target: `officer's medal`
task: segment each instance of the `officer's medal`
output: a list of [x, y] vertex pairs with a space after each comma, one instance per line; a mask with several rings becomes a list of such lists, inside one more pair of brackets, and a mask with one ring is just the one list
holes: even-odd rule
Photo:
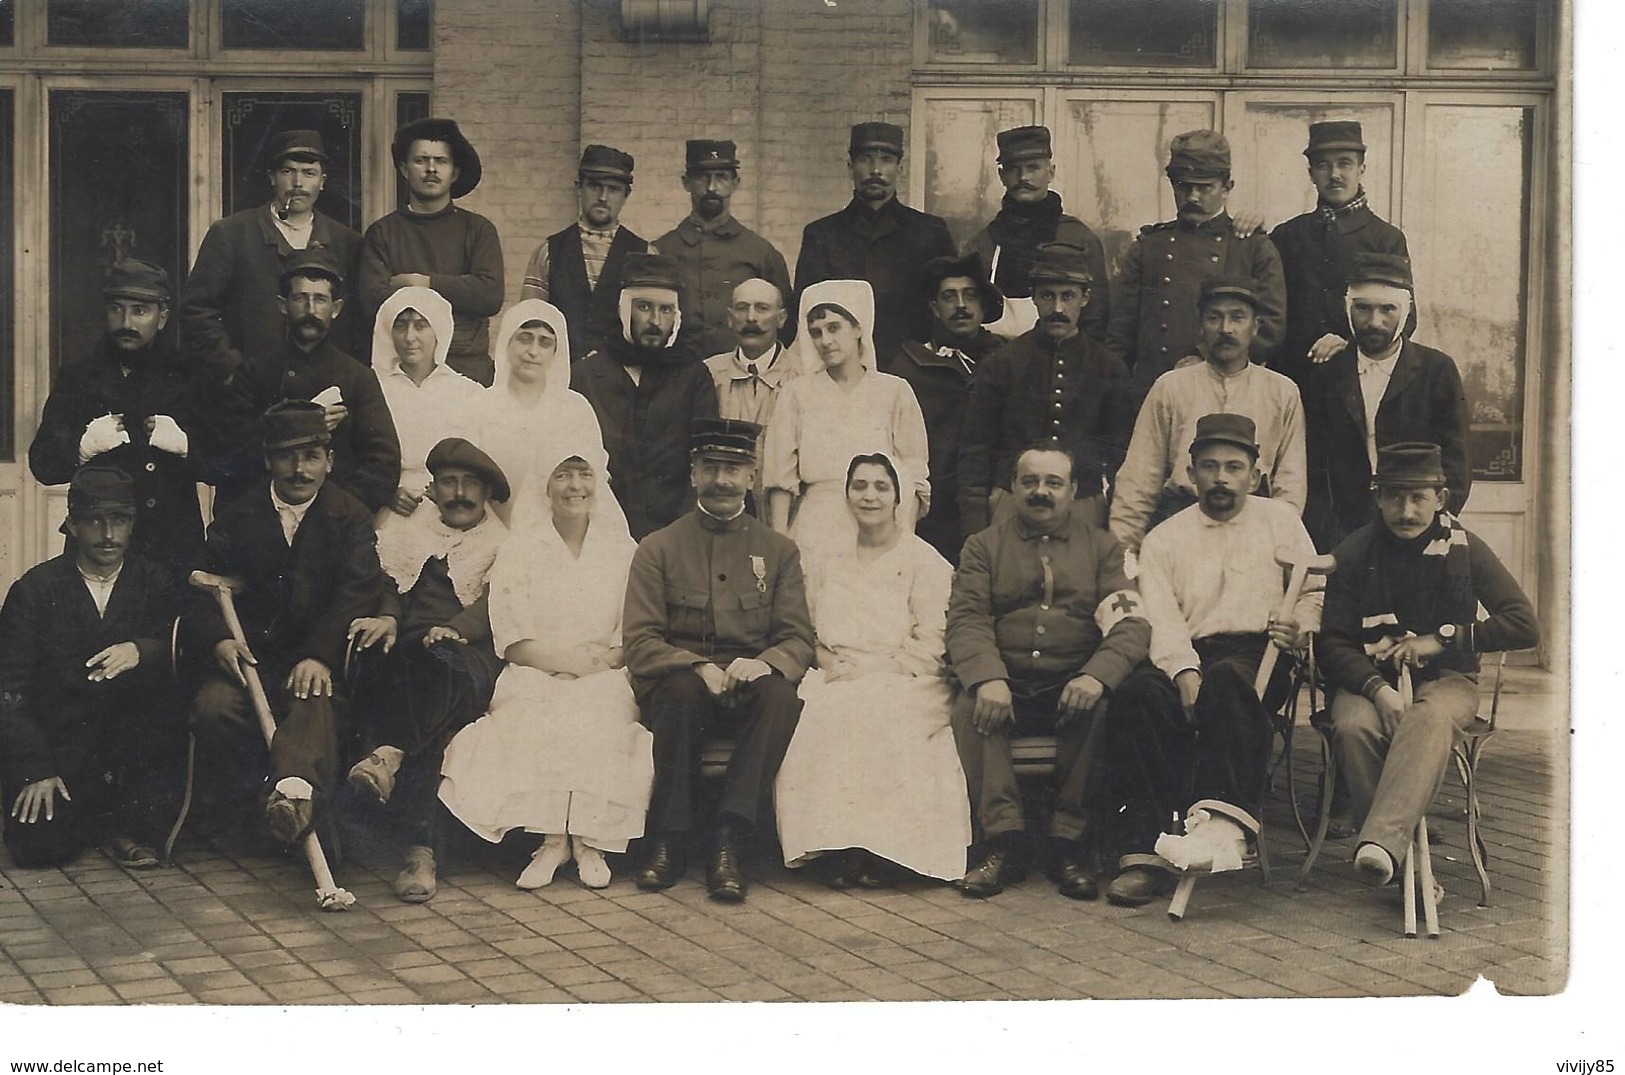
[[765, 594], [767, 590], [765, 557], [752, 555], [750, 559], [757, 586], [759, 592]]

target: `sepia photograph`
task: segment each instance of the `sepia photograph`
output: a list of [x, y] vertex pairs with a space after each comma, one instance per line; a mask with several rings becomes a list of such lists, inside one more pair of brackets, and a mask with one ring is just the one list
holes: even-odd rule
[[[1605, 71], [1576, 88], [1576, 48], [1598, 4], [1573, 0], [0, 0], [0, 1012], [0, 1061], [51, 1071], [278, 1070], [279, 1049], [214, 1066], [139, 1034], [74, 1032], [146, 1014], [189, 1035], [204, 1006], [234, 1027], [298, 1006], [328, 1027], [461, 1026], [520, 1004], [546, 1028], [591, 1027], [618, 1068], [637, 1032], [748, 1011], [753, 1031], [849, 1016], [861, 1042], [896, 1013], [949, 1060], [957, 1011], [1019, 1021], [1062, 1010], [1099, 1027], [1147, 1006], [913, 1005], [894, 1002], [1283, 1000], [1558, 997], [1573, 989], [1574, 707], [1574, 475], [1576, 102], [1607, 95]], [[1424, 1006], [1329, 1007], [1159, 1004], [1144, 1022], [1335, 1010], [1409, 1021]]]

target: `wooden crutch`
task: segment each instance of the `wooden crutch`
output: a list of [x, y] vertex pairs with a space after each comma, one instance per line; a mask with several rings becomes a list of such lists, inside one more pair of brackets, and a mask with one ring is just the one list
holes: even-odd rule
[[[1290, 570], [1289, 581], [1276, 615], [1277, 621], [1288, 620], [1292, 615], [1310, 574], [1325, 576], [1336, 572], [1336, 562], [1332, 555], [1317, 555], [1302, 559], [1297, 558], [1298, 554], [1289, 549], [1275, 551], [1276, 562], [1282, 567]], [[1262, 701], [1281, 650], [1271, 641], [1266, 643], [1255, 681], [1255, 692]]]
[[[1427, 937], [1437, 939], [1440, 935], [1437, 910], [1437, 899], [1425, 813], [1419, 820], [1406, 852], [1404, 866], [1404, 935], [1408, 938], [1416, 938], [1416, 889], [1421, 888], [1424, 921]], [[1408, 712], [1414, 701], [1414, 691], [1409, 665], [1401, 665], [1399, 679], [1399, 688], [1402, 710]]]
[[[315, 832], [308, 832], [303, 839], [302, 846], [316, 883], [316, 894], [319, 907], [325, 911], [336, 912], [346, 910], [356, 902], [354, 895], [337, 885]], [[247, 648], [246, 636], [234, 606], [233, 592], [243, 587], [243, 580], [199, 571], [191, 572], [189, 579], [191, 586], [214, 592], [233, 639]], [[276, 724], [256, 666], [245, 663], [239, 663], [259, 724], [268, 749], [276, 731]]]

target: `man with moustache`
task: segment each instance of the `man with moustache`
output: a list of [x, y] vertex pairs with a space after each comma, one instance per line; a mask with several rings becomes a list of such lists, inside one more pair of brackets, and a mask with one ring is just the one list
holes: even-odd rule
[[848, 167], [854, 190], [852, 201], [843, 209], [805, 226], [795, 274], [797, 298], [812, 284], [833, 279], [864, 279], [872, 286], [875, 302], [874, 340], [878, 362], [889, 363], [905, 340], [927, 338], [930, 332], [928, 312], [915, 300], [919, 267], [933, 258], [956, 253], [945, 221], [903, 205], [895, 197], [903, 154], [903, 129], [887, 122], [864, 122], [850, 128]]
[[1050, 129], [1043, 126], [1025, 126], [997, 132], [998, 175], [1006, 191], [999, 213], [966, 244], [965, 251], [977, 253], [992, 274], [992, 282], [1007, 299], [1030, 299], [1033, 290], [1030, 273], [1039, 246], [1053, 241], [1087, 250], [1090, 272], [1097, 284], [1081, 320], [1081, 330], [1094, 341], [1104, 343], [1110, 310], [1110, 293], [1104, 247], [1094, 232], [1078, 218], [1064, 213], [1060, 195], [1050, 189], [1055, 177]]
[[257, 419], [275, 404], [288, 400], [314, 400], [324, 407], [331, 444], [333, 481], [375, 512], [396, 500], [401, 468], [399, 439], [375, 372], [333, 346], [328, 334], [333, 320], [343, 309], [343, 281], [338, 266], [326, 250], [314, 249], [293, 255], [280, 275], [278, 304], [286, 323], [280, 346], [251, 357], [229, 377], [218, 406], [211, 437], [222, 503], [264, 486], [264, 456], [255, 452]]
[[1310, 495], [1304, 518], [1321, 549], [1332, 549], [1349, 534], [1374, 518], [1370, 484], [1382, 447], [1403, 441], [1439, 444], [1452, 515], [1461, 512], [1471, 491], [1471, 469], [1467, 452], [1471, 415], [1458, 369], [1450, 355], [1413, 342], [1415, 296], [1409, 259], [1396, 255], [1363, 252], [1355, 255], [1344, 302], [1355, 338], [1326, 363], [1311, 367], [1303, 390], [1309, 419]]
[[620, 215], [632, 191], [634, 158], [616, 148], [595, 144], [584, 147], [575, 184], [579, 205], [578, 221], [547, 238], [533, 253], [521, 284], [521, 299], [533, 298], [551, 302], [564, 313], [569, 329], [572, 360], [578, 360], [620, 334], [617, 306], [626, 256], [648, 252], [649, 244], [620, 223]]
[[1204, 415], [1220, 412], [1247, 416], [1256, 427], [1260, 486], [1248, 491], [1287, 502], [1301, 516], [1307, 493], [1304, 420], [1298, 389], [1286, 376], [1248, 361], [1257, 323], [1257, 294], [1252, 279], [1215, 276], [1201, 281], [1198, 305], [1202, 323], [1202, 343], [1196, 360], [1163, 374], [1152, 387], [1138, 415], [1126, 457], [1120, 469], [1111, 509], [1111, 529], [1128, 550], [1138, 552], [1146, 532], [1198, 500], [1190, 468], [1182, 465], [1196, 426]]
[[686, 170], [681, 181], [691, 201], [691, 213], [678, 226], [655, 241], [655, 249], [672, 259], [677, 266], [683, 327], [680, 340], [692, 354], [709, 357], [734, 345], [735, 332], [729, 320], [735, 286], [751, 278], [762, 279], [774, 286], [782, 297], [791, 293], [789, 270], [781, 253], [764, 238], [738, 222], [731, 212], [731, 199], [740, 186], [739, 162], [735, 142], [727, 140], [689, 140], [686, 144]]
[[643, 891], [667, 889], [683, 877], [689, 840], [698, 824], [692, 790], [706, 738], [717, 734], [735, 740], [715, 818], [705, 841], [708, 891], [713, 900], [736, 903], [745, 900], [747, 881], [741, 846], [754, 831], [773, 827], [772, 787], [802, 710], [796, 687], [814, 658], [814, 641], [799, 552], [794, 542], [745, 513], [744, 497], [751, 485], [760, 431], [753, 423], [714, 418], [697, 421], [692, 441], [691, 480], [698, 496], [695, 508], [639, 545], [631, 563], [623, 623], [624, 656], [645, 725], [652, 732], [655, 773], [643, 859], [635, 881]]
[[1132, 430], [1135, 411], [1129, 374], [1121, 362], [1080, 330], [1081, 316], [1091, 299], [1095, 284], [1085, 249], [1054, 243], [1040, 247], [1031, 271], [1038, 324], [979, 362], [965, 412], [959, 468], [960, 533], [968, 536], [1007, 516], [1010, 509], [999, 505], [1008, 498], [1018, 454], [1043, 440], [1066, 449], [1075, 461], [1079, 503], [1074, 511], [1098, 526], [1106, 525], [1105, 487], [1116, 474]]
[[[311, 130], [286, 130], [271, 137], [263, 154], [272, 197], [266, 204], [241, 211], [214, 222], [208, 229], [181, 292], [178, 307], [184, 352], [190, 359], [209, 362], [214, 379], [222, 379], [246, 357], [275, 347], [283, 332], [283, 320], [273, 298], [282, 266], [294, 251], [318, 248], [329, 250], [346, 281], [356, 281], [361, 235], [315, 209], [325, 184], [328, 156], [321, 133]], [[348, 292], [344, 295], [351, 312], [334, 320], [333, 336], [341, 351], [355, 354], [364, 342], [365, 330], [355, 324], [360, 309]]]
[[[713, 355], [705, 360], [717, 394], [720, 417], [750, 422], [762, 427], [764, 440], [781, 388], [801, 373], [792, 354], [777, 339], [787, 320], [783, 299], [785, 292], [768, 280], [752, 277], [734, 288], [727, 318], [737, 341], [733, 350]], [[758, 517], [765, 502], [760, 470], [755, 475], [750, 507], [751, 513]]]
[[78, 468], [91, 462], [118, 467], [133, 479], [137, 526], [130, 538], [132, 551], [168, 568], [177, 580], [194, 566], [203, 544], [203, 526], [196, 483], [209, 477], [200, 459], [202, 445], [192, 441], [203, 425], [202, 371], [182, 359], [165, 329], [170, 319], [171, 294], [168, 273], [162, 267], [132, 258], [114, 265], [103, 288], [108, 332], [89, 358], [58, 369], [29, 452], [30, 471], [43, 485], [67, 484]]
[[79, 469], [68, 489], [67, 551], [30, 569], [12, 585], [0, 610], [0, 808], [5, 811], [4, 840], [13, 864], [26, 869], [70, 862], [85, 846], [100, 846], [109, 858], [127, 868], [157, 867], [149, 813], [164, 751], [176, 749], [171, 716], [170, 631], [180, 603], [180, 584], [168, 570], [127, 550], [138, 517], [135, 486], [124, 471], [96, 460]]
[[[1240, 413], [1211, 413], [1198, 418], [1189, 447], [1188, 478], [1197, 491], [1197, 501], [1145, 536], [1139, 560], [1138, 588], [1150, 626], [1153, 673], [1133, 677], [1116, 692], [1092, 742], [1093, 762], [1082, 791], [1102, 846], [1143, 864], [1124, 865], [1105, 893], [1113, 904], [1138, 905], [1171, 891], [1172, 874], [1143, 861], [1153, 848], [1192, 869], [1238, 869], [1245, 849], [1244, 833], [1233, 817], [1257, 818], [1273, 735], [1272, 717], [1289, 689], [1291, 660], [1279, 660], [1261, 700], [1254, 687], [1263, 654], [1270, 644], [1290, 654], [1319, 626], [1322, 581], [1313, 575], [1288, 620], [1274, 618], [1286, 590], [1277, 550], [1299, 558], [1314, 557], [1314, 547], [1292, 505], [1251, 494], [1260, 481], [1254, 421]], [[1186, 834], [1158, 839], [1158, 834], [1176, 812], [1184, 814]], [[1198, 811], [1186, 809], [1200, 800], [1215, 800], [1229, 808]]]
[[453, 735], [486, 712], [502, 663], [494, 649], [488, 611], [489, 575], [508, 530], [486, 504], [506, 502], [510, 491], [506, 476], [487, 454], [465, 439], [453, 437], [440, 440], [427, 455], [432, 505], [422, 505], [410, 518], [382, 530], [377, 551], [386, 578], [379, 613], [352, 621], [348, 630], [362, 653], [355, 690], [373, 748], [349, 770], [348, 781], [358, 792], [384, 806], [394, 801], [408, 828], [404, 865], [392, 886], [403, 902], [427, 902], [437, 892], [436, 860], [442, 853], [443, 835], [436, 798], [444, 752]]
[[928, 340], [905, 342], [892, 365], [893, 373], [907, 381], [914, 392], [923, 414], [928, 437], [931, 496], [929, 512], [916, 521], [916, 532], [952, 563], [957, 563], [963, 540], [959, 500], [959, 459], [963, 422], [978, 363], [1004, 342], [984, 327], [1002, 317], [1004, 298], [988, 279], [980, 256], [974, 252], [964, 256], [932, 259], [921, 271], [922, 293], [934, 321]]
[[391, 149], [396, 170], [407, 184], [408, 205], [375, 221], [366, 231], [361, 252], [360, 293], [371, 313], [398, 287], [417, 286], [431, 288], [452, 303], [454, 330], [447, 366], [489, 388], [494, 378], [494, 364], [489, 352], [488, 319], [502, 308], [504, 293], [503, 258], [497, 229], [489, 219], [453, 204], [477, 188], [483, 172], [480, 157], [453, 119], [430, 116], [404, 125], [395, 132]]
[[1361, 180], [1366, 169], [1366, 147], [1359, 122], [1335, 121], [1310, 124], [1306, 151], [1309, 177], [1318, 194], [1316, 208], [1282, 223], [1270, 234], [1283, 262], [1287, 301], [1285, 335], [1271, 365], [1304, 386], [1310, 365], [1324, 363], [1349, 344], [1349, 326], [1344, 301], [1346, 283], [1357, 253], [1372, 252], [1409, 257], [1404, 232], [1376, 216], [1369, 207]]
[[273, 838], [291, 847], [307, 832], [328, 801], [338, 777], [340, 723], [348, 709], [341, 677], [350, 624], [379, 610], [382, 588], [371, 510], [328, 478], [334, 464], [327, 414], [319, 403], [289, 399], [270, 408], [259, 423], [269, 480], [220, 509], [209, 529], [203, 563], [205, 571], [243, 580], [234, 602], [247, 644], [235, 640], [214, 594], [194, 590], [181, 628], [186, 650], [213, 658], [191, 703], [190, 724], [211, 770], [239, 779], [265, 770], [266, 749], [241, 667], [256, 666], [278, 724], [269, 749], [269, 775], [262, 809]]
[[979, 845], [977, 863], [958, 885], [967, 898], [988, 898], [1024, 876], [1029, 855], [1022, 797], [1013, 766], [1010, 740], [1022, 736], [1055, 735], [1057, 794], [1049, 826], [1052, 875], [1064, 897], [1094, 900], [1099, 892], [1089, 867], [1085, 805], [1078, 793], [1090, 760], [1084, 747], [1104, 705], [1146, 655], [1151, 633], [1132, 584], [1123, 571], [1123, 549], [1110, 533], [1093, 525], [1076, 510], [1077, 472], [1068, 450], [1043, 441], [1020, 454], [1015, 467], [1015, 508], [1009, 516], [967, 539], [954, 579], [947, 617], [946, 649], [959, 691], [952, 705], [951, 726], [966, 778]]
[[1123, 260], [1118, 300], [1112, 311], [1105, 346], [1132, 370], [1136, 403], [1144, 399], [1154, 381], [1195, 349], [1200, 337], [1196, 300], [1201, 279], [1219, 276], [1253, 279], [1258, 323], [1250, 351], [1253, 362], [1268, 362], [1278, 347], [1283, 332], [1286, 298], [1280, 256], [1262, 231], [1238, 238], [1226, 204], [1233, 186], [1230, 143], [1215, 130], [1195, 130], [1176, 136], [1170, 144], [1170, 160], [1165, 169], [1179, 214], [1175, 220], [1144, 226]]
[[622, 333], [572, 366], [570, 387], [588, 400], [596, 414], [609, 458], [608, 467], [612, 488], [625, 513], [632, 538], [639, 540], [672, 522], [693, 506], [693, 491], [682, 463], [696, 420], [717, 417], [718, 402], [710, 371], [703, 363], [692, 361], [677, 341], [681, 317], [678, 306], [678, 283], [675, 262], [661, 254], [632, 254], [626, 258], [619, 303]]

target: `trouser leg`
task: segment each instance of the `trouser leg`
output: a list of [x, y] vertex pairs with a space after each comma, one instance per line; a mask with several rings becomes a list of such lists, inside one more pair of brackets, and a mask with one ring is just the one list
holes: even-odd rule
[[735, 747], [727, 769], [719, 812], [742, 820], [754, 828], [762, 822], [772, 823], [771, 794], [775, 779], [797, 725], [802, 705], [794, 685], [778, 675], [768, 675], [739, 686], [734, 707], [715, 713], [722, 723], [733, 723]]
[[979, 840], [986, 841], [1005, 833], [1023, 831], [1025, 826], [1020, 792], [1015, 774], [1009, 736], [1004, 730], [984, 735], [975, 728], [972, 720], [975, 704], [974, 696], [967, 690], [956, 695], [951, 711], [950, 723], [966, 779], [972, 817]]
[[1397, 862], [1402, 860], [1414, 829], [1432, 801], [1443, 778], [1456, 735], [1474, 719], [1477, 707], [1476, 682], [1455, 672], [1445, 671], [1437, 678], [1416, 687], [1414, 704], [1402, 715], [1393, 734], [1369, 810], [1362, 825], [1359, 841], [1380, 844]]
[[1337, 757], [1339, 774], [1348, 791], [1349, 816], [1356, 825], [1362, 824], [1369, 813], [1382, 772], [1389, 741], [1395, 728], [1385, 721], [1374, 705], [1360, 694], [1339, 690], [1332, 696], [1331, 713], [1333, 725], [1333, 748]]
[[1279, 660], [1262, 701], [1255, 691], [1255, 681], [1267, 636], [1260, 635], [1196, 641], [1202, 661], [1202, 686], [1196, 702], [1197, 746], [1191, 799], [1215, 798], [1258, 815], [1274, 732], [1269, 706], [1281, 704], [1290, 681], [1290, 665], [1286, 660]]
[[1171, 819], [1191, 802], [1192, 729], [1184, 715], [1174, 685], [1163, 673], [1147, 665], [1135, 670], [1098, 708], [1087, 748], [1082, 793], [1083, 811], [1100, 830], [1102, 849], [1110, 858], [1132, 853], [1149, 853], [1158, 835], [1169, 827]]
[[339, 714], [343, 701], [335, 697], [296, 698], [282, 689], [282, 674], [262, 670], [261, 678], [274, 716], [281, 713], [268, 752], [263, 750], [263, 736], [247, 689], [217, 673], [210, 672], [194, 698], [190, 714], [191, 727], [208, 754], [245, 774], [262, 771], [266, 766], [258, 763], [268, 755], [271, 784], [288, 777], [299, 777], [311, 783], [319, 799], [330, 793], [336, 782]]
[[651, 835], [687, 833], [694, 825], [692, 787], [712, 710], [711, 695], [702, 678], [690, 668], [670, 674], [645, 690], [640, 700], [640, 720], [651, 732], [655, 774], [648, 816], [647, 830]]

